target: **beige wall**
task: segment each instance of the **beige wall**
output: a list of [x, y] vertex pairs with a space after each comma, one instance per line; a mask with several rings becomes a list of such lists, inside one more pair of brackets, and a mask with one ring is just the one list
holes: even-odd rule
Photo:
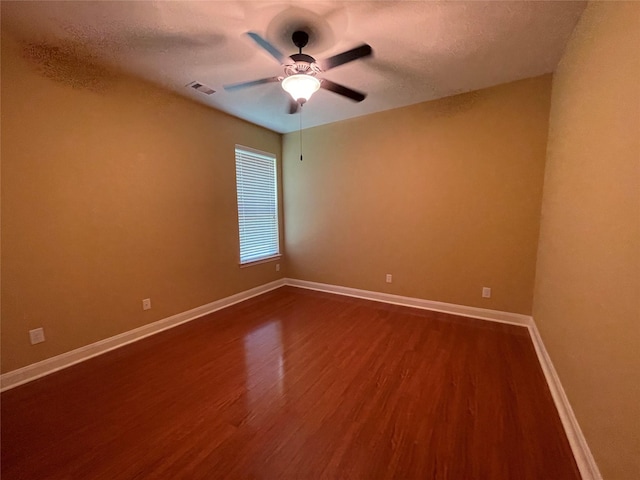
[[[303, 131], [304, 161], [299, 161], [299, 133], [285, 135], [283, 145], [287, 260], [289, 277], [427, 299], [527, 314], [531, 310], [548, 121], [551, 77], [547, 75], [441, 100], [393, 110]], [[481, 299], [482, 286], [492, 287], [492, 299]], [[385, 273], [393, 274], [393, 284], [385, 284]]]
[[584, 433], [605, 479], [640, 479], [640, 3], [604, 2], [589, 4], [571, 38], [553, 81], [549, 140], [534, 305], [534, 318]]
[[[97, 67], [75, 50], [55, 51], [33, 46], [26, 50], [3, 34], [2, 60], [2, 372], [6, 372], [279, 278], [272, 263], [239, 269], [235, 183], [234, 144], [238, 143], [281, 154], [281, 136], [160, 90], [152, 86]], [[47, 342], [30, 346], [28, 329], [44, 326]], [[142, 298], [152, 299], [152, 309], [144, 312], [141, 307]]]

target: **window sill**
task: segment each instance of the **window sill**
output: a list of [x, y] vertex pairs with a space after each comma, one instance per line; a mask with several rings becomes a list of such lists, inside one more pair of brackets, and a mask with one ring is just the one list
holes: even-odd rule
[[243, 268], [248, 267], [256, 265], [270, 262], [281, 259], [282, 258], [282, 254], [278, 254], [273, 256], [245, 263], [240, 263], [238, 267]]

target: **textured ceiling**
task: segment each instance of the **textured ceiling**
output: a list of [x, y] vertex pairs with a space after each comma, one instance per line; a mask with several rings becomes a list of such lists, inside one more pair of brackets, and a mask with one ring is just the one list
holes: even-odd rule
[[[2, 25], [25, 43], [25, 50], [34, 56], [79, 68], [78, 63], [89, 65], [98, 74], [110, 67], [117, 68], [239, 117], [279, 132], [289, 132], [298, 129], [299, 116], [287, 114], [287, 95], [276, 82], [233, 92], [224, 91], [221, 85], [261, 78], [282, 75], [282, 67], [246, 35], [247, 30], [259, 33], [287, 55], [297, 52], [289, 37], [296, 28], [306, 27], [312, 37], [304, 51], [319, 60], [366, 42], [373, 47], [374, 56], [337, 67], [322, 76], [368, 94], [364, 102], [356, 103], [325, 90], [318, 91], [303, 108], [303, 127], [314, 126], [551, 72], [555, 69], [567, 39], [586, 4], [582, 1], [394, 1], [313, 2], [225, 1], [25, 2], [1, 2]], [[217, 92], [209, 96], [186, 87], [193, 80], [214, 88]]]

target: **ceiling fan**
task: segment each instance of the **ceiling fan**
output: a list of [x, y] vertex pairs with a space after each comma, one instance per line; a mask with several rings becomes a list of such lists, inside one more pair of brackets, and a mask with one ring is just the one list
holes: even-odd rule
[[330, 91], [348, 98], [356, 102], [360, 102], [366, 98], [366, 94], [336, 83], [324, 78], [317, 78], [318, 74], [352, 61], [372, 55], [372, 48], [366, 43], [318, 62], [312, 56], [302, 53], [302, 49], [306, 46], [309, 40], [309, 34], [301, 29], [292, 33], [292, 42], [300, 51], [287, 57], [268, 41], [255, 32], [247, 32], [248, 36], [254, 40], [256, 44], [266, 51], [284, 67], [284, 76], [274, 76], [251, 81], [232, 84], [222, 86], [226, 91], [233, 91], [262, 84], [280, 82], [284, 90], [291, 95], [289, 114], [297, 113], [302, 105], [320, 88]]

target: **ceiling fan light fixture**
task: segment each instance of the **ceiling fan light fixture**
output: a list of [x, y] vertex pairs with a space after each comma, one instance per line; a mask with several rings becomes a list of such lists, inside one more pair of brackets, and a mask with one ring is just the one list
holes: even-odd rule
[[294, 100], [302, 104], [309, 100], [315, 91], [316, 92], [320, 87], [320, 80], [313, 76], [305, 74], [295, 74], [297, 75], [292, 75], [283, 79], [281, 83], [284, 90], [289, 93]]

